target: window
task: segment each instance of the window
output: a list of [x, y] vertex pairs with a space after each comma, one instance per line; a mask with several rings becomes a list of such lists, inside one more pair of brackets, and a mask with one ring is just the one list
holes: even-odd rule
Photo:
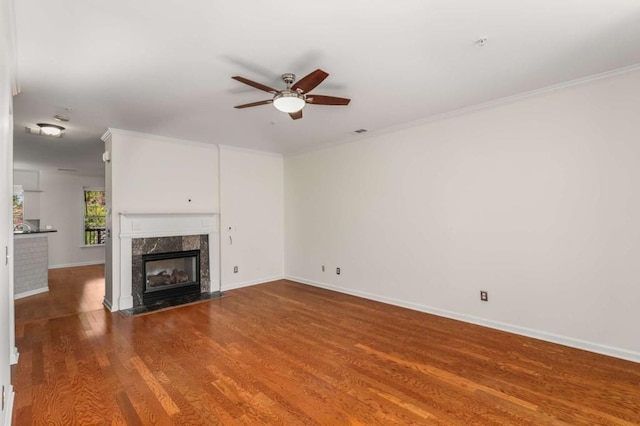
[[14, 193], [13, 198], [13, 226], [14, 230], [19, 228], [23, 224], [24, 218], [24, 196], [22, 192], [18, 193]]
[[106, 233], [106, 221], [105, 192], [101, 189], [96, 189], [84, 188], [84, 210], [83, 214], [84, 218], [84, 245], [89, 246], [104, 245]]

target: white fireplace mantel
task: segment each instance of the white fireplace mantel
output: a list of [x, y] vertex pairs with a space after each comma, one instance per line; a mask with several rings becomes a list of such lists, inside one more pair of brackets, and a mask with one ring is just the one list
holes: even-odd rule
[[209, 241], [209, 258], [211, 286], [211, 291], [220, 291], [219, 241], [219, 214], [215, 212], [159, 212], [137, 211], [119, 212], [119, 219], [120, 231], [119, 235], [120, 255], [120, 288], [117, 304], [117, 310], [133, 308], [132, 283], [132, 239], [137, 238], [171, 237], [176, 236], [201, 235], [208, 235]]

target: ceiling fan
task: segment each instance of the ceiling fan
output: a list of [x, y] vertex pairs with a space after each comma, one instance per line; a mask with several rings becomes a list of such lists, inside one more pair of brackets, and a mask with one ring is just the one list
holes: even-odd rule
[[319, 68], [301, 79], [297, 81], [295, 75], [291, 73], [286, 73], [281, 76], [286, 85], [286, 89], [278, 90], [239, 76], [234, 76], [231, 78], [253, 87], [274, 94], [272, 99], [240, 105], [233, 107], [239, 109], [269, 104], [273, 103], [276, 108], [283, 112], [289, 113], [290, 117], [295, 120], [303, 117], [302, 109], [306, 104], [325, 105], [349, 105], [350, 99], [337, 97], [311, 94], [309, 92], [319, 85], [329, 74]]

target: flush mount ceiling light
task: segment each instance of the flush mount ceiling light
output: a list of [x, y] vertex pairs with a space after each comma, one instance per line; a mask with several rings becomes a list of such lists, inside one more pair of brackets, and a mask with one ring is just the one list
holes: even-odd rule
[[37, 123], [40, 129], [41, 133], [48, 136], [59, 137], [60, 137], [62, 133], [65, 129], [64, 127], [57, 125], [45, 123]]

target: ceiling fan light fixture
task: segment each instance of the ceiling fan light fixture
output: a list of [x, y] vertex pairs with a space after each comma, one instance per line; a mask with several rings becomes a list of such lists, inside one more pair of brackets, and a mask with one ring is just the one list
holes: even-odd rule
[[296, 92], [290, 92], [288, 93], [284, 92], [276, 95], [273, 100], [273, 105], [280, 111], [287, 113], [294, 113], [302, 110], [306, 103], [304, 97]]
[[345, 106], [350, 103], [350, 99], [331, 96], [317, 95], [311, 93], [329, 74], [319, 68], [297, 81], [295, 75], [291, 73], [282, 74], [282, 79], [286, 84], [286, 88], [282, 90], [278, 90], [260, 83], [256, 82], [240, 76], [234, 76], [231, 78], [252, 87], [273, 94], [271, 99], [234, 106], [234, 108], [241, 109], [269, 104], [273, 104], [279, 111], [288, 113], [293, 120], [297, 120], [303, 117], [302, 110], [307, 103], [317, 105], [338, 105]]
[[41, 131], [44, 135], [57, 137], [61, 135], [61, 134], [65, 129], [64, 127], [52, 124], [44, 123], [37, 123], [37, 124], [40, 128]]

